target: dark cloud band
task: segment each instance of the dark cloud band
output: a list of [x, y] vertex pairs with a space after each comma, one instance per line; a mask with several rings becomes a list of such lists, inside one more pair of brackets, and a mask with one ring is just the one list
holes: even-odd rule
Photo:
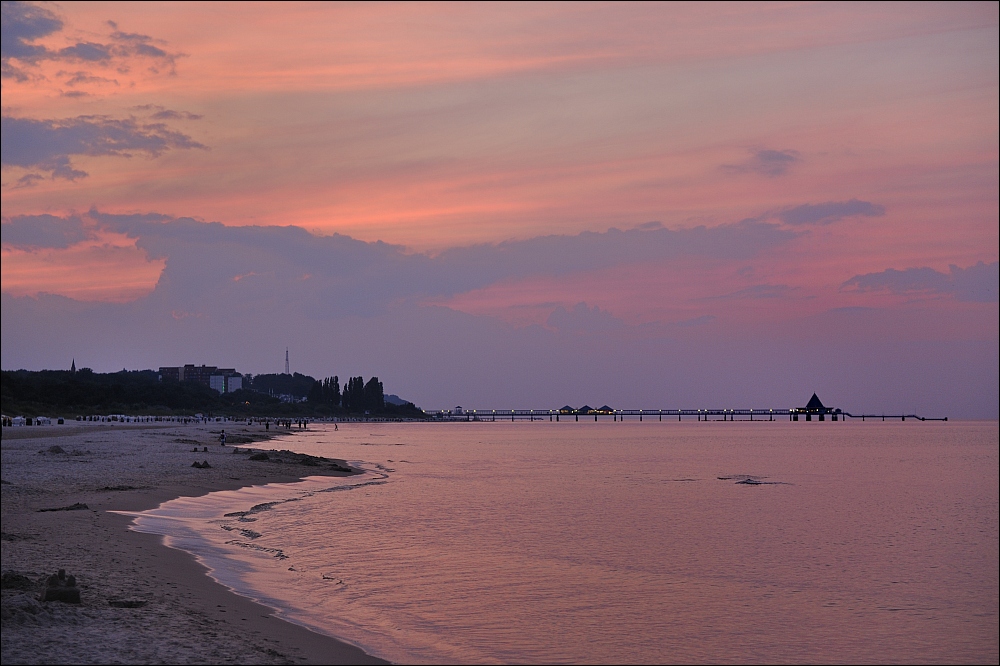
[[66, 248], [92, 237], [92, 231], [87, 228], [83, 220], [76, 216], [64, 218], [50, 215], [35, 215], [31, 216], [19, 216], [0, 224], [0, 235], [3, 245], [20, 249], [35, 250], [45, 248]]
[[950, 265], [948, 273], [940, 272], [928, 267], [918, 267], [899, 270], [890, 268], [880, 272], [857, 275], [845, 282], [841, 287], [861, 291], [886, 291], [899, 294], [925, 293], [951, 295], [960, 301], [971, 302], [998, 302], [998, 291], [1000, 291], [1000, 263], [994, 262], [988, 264], [981, 261], [964, 269], [954, 265]]
[[[652, 227], [545, 237], [452, 249], [434, 256], [409, 253], [402, 247], [379, 242], [363, 242], [342, 235], [318, 236], [297, 227], [233, 227], [159, 215], [113, 215], [92, 211], [85, 215], [88, 229], [128, 234], [150, 258], [167, 261], [157, 295], [179, 305], [207, 299], [224, 311], [228, 303], [280, 297], [289, 302], [309, 303], [312, 317], [378, 313], [394, 302], [432, 297], [449, 297], [508, 280], [586, 272], [619, 265], [666, 262], [685, 257], [701, 257], [708, 261], [749, 258], [785, 245], [797, 235], [774, 224], [746, 221], [729, 225], [676, 230]], [[80, 219], [36, 216], [13, 218], [4, 222], [4, 242], [21, 247], [36, 246], [63, 247], [82, 232]], [[568, 311], [558, 324], [572, 328], [604, 321], [601, 313]]]
[[1, 140], [0, 159], [4, 167], [17, 167], [42, 172], [51, 176], [73, 180], [87, 176], [86, 172], [72, 168], [71, 157], [79, 155], [99, 156], [104, 155], [129, 157], [137, 153], [155, 157], [170, 149], [207, 148], [187, 135], [171, 129], [164, 123], [145, 123], [133, 118], [119, 119], [100, 116], [84, 116], [62, 120], [40, 120], [4, 116], [0, 121]]
[[784, 223], [794, 225], [823, 225], [832, 223], [848, 217], [860, 216], [867, 217], [876, 217], [885, 215], [885, 208], [880, 205], [856, 199], [842, 202], [828, 202], [817, 204], [806, 204], [791, 208], [778, 213], [777, 217]]

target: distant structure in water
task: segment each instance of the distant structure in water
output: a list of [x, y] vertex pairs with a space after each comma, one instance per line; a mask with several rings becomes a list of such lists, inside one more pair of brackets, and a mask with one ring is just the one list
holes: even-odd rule
[[826, 407], [818, 397], [816, 393], [813, 393], [806, 406], [802, 408], [794, 408], [791, 410], [792, 421], [798, 421], [800, 415], [804, 415], [806, 421], [811, 421], [813, 416], [817, 416], [820, 421], [825, 420], [825, 417], [829, 415], [833, 421], [838, 420], [838, 416], [842, 414], [842, 410]]
[[581, 416], [592, 417], [597, 422], [601, 416], [612, 416], [612, 420], [624, 422], [626, 417], [635, 417], [641, 422], [644, 417], [662, 421], [667, 417], [675, 417], [679, 422], [684, 417], [695, 416], [697, 421], [773, 421], [781, 417], [787, 417], [789, 421], [799, 421], [801, 416], [806, 421], [819, 420], [844, 421], [848, 418], [865, 420], [870, 419], [892, 420], [947, 421], [947, 417], [936, 418], [919, 416], [915, 414], [878, 414], [870, 413], [852, 414], [841, 409], [826, 407], [814, 392], [805, 406], [796, 408], [744, 409], [616, 409], [606, 405], [596, 409], [587, 405], [576, 409], [568, 405], [558, 409], [513, 409], [487, 410], [465, 409], [445, 410], [425, 413], [435, 419], [449, 421], [495, 421], [499, 420], [560, 421], [560, 417], [572, 417], [574, 421], [579, 421]]

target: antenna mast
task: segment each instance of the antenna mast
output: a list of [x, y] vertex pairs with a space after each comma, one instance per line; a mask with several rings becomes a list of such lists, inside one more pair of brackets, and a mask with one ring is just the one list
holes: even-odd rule
[[290, 374], [289, 361], [289, 356], [288, 349], [286, 346], [285, 364], [285, 368], [284, 372], [286, 375]]

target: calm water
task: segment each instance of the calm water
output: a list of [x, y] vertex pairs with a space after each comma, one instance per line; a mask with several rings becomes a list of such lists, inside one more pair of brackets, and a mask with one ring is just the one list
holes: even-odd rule
[[[170, 544], [196, 553], [222, 583], [280, 610], [281, 616], [352, 642], [396, 662], [602, 662], [725, 661], [754, 662], [996, 662], [998, 655], [998, 423], [546, 423], [360, 424], [315, 429], [288, 442], [297, 451], [357, 461], [370, 471], [363, 477], [311, 480], [175, 500], [137, 519], [138, 529], [166, 534]], [[746, 475], [762, 481], [760, 485], [737, 484]]]

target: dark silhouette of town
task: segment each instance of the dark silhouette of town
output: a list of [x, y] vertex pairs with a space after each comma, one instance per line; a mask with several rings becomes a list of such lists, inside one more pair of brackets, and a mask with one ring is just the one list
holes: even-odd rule
[[172, 373], [169, 368], [103, 373], [97, 373], [88, 368], [75, 369], [75, 360], [70, 370], [3, 371], [0, 386], [0, 406], [4, 414], [46, 415], [117, 414], [175, 415], [199, 412], [207, 415], [258, 416], [340, 417], [358, 416], [400, 418], [425, 418], [424, 413], [414, 405], [393, 395], [386, 396], [382, 382], [375, 376], [365, 381], [362, 376], [349, 378], [342, 389], [337, 375], [319, 380], [299, 373], [281, 374], [239, 375], [240, 382], [231, 381], [235, 371], [207, 366], [183, 366], [187, 373]]

